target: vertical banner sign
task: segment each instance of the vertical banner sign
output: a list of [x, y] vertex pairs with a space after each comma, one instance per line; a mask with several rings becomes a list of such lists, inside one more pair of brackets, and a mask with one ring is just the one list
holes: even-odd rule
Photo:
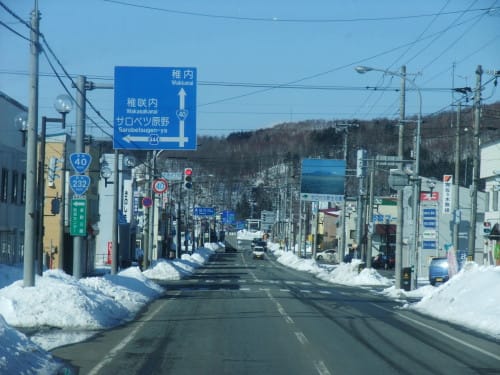
[[85, 198], [74, 198], [71, 200], [70, 213], [70, 236], [86, 236], [87, 234], [86, 226], [87, 222], [87, 206]]
[[117, 67], [115, 68], [114, 89], [114, 128], [113, 145], [115, 149], [164, 150], [195, 150], [197, 145], [196, 126], [196, 95], [197, 69], [190, 67]]
[[443, 175], [443, 214], [451, 214], [452, 212], [452, 192], [453, 176], [451, 175]]

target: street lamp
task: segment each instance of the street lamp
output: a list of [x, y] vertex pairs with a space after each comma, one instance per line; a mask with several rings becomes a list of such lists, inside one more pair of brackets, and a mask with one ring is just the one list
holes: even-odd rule
[[23, 113], [18, 114], [14, 119], [15, 126], [17, 130], [22, 133], [22, 146], [25, 147], [26, 145], [26, 135], [28, 128], [28, 123], [27, 114], [23, 112]]
[[[402, 74], [397, 72], [363, 66], [357, 66], [355, 69], [357, 73], [363, 74], [370, 71], [376, 71], [401, 78], [404, 82], [408, 82], [417, 91], [418, 103], [418, 109], [415, 148], [415, 165], [413, 169], [413, 173], [411, 179], [414, 183], [413, 200], [414, 233], [413, 246], [415, 258], [418, 257], [417, 253], [419, 224], [420, 196], [420, 183], [419, 178], [420, 156], [421, 132], [422, 102], [421, 90], [420, 89], [413, 80], [407, 78], [406, 74]], [[400, 284], [400, 276], [401, 268], [400, 263], [396, 265], [396, 285]], [[415, 284], [416, 286], [417, 274], [417, 268], [415, 268]], [[397, 242], [396, 246], [401, 246], [401, 244]], [[402, 228], [398, 228], [400, 231]]]
[[34, 271], [35, 255], [38, 259], [38, 265], [37, 274], [42, 275], [43, 245], [44, 183], [45, 164], [46, 122], [54, 122], [61, 123], [64, 129], [66, 116], [72, 110], [72, 102], [70, 97], [66, 95], [59, 95], [54, 104], [55, 108], [62, 116], [62, 118], [52, 118], [42, 117], [42, 126], [40, 136], [40, 142], [38, 166], [38, 171], [36, 167], [37, 161], [36, 149], [37, 147], [37, 127], [34, 119], [29, 120], [24, 113], [16, 116], [14, 120], [16, 128], [23, 133], [22, 138], [23, 147], [26, 147], [26, 140], [28, 137], [26, 177], [25, 229], [24, 256], [24, 287], [34, 286]]
[[[38, 167], [39, 165], [37, 184], [38, 182], [38, 216], [37, 239], [37, 257], [38, 261], [37, 268], [37, 274], [41, 276], [43, 272], [43, 243], [44, 221], [45, 186], [45, 160], [46, 138], [46, 126], [48, 122], [53, 123], [61, 123], [63, 129], [65, 129], [66, 115], [73, 109], [72, 100], [68, 95], [62, 94], [57, 97], [54, 103], [54, 108], [61, 114], [61, 118], [50, 118], [43, 115], [40, 137], [40, 146]], [[64, 169], [62, 173], [65, 173]]]

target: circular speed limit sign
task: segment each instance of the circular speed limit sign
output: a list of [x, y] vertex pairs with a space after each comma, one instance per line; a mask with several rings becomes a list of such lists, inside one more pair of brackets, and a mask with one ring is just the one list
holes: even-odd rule
[[160, 194], [161, 194], [167, 191], [168, 187], [168, 183], [166, 179], [162, 178], [158, 178], [153, 181], [152, 188], [155, 193]]

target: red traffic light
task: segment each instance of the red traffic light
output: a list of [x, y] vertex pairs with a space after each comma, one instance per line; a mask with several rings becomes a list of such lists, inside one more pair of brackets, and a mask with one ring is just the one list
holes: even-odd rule
[[184, 171], [184, 175], [187, 176], [191, 176], [192, 174], [192, 168], [185, 168]]

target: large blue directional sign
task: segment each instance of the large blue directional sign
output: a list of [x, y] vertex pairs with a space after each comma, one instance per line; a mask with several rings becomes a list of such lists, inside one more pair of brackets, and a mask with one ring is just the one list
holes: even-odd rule
[[114, 131], [113, 144], [115, 149], [166, 150], [196, 150], [196, 95], [197, 73], [196, 68], [184, 67], [117, 67], [115, 68], [114, 89]]
[[70, 176], [70, 186], [75, 195], [80, 196], [84, 195], [88, 189], [90, 185], [90, 177], [86, 175], [74, 175]]

